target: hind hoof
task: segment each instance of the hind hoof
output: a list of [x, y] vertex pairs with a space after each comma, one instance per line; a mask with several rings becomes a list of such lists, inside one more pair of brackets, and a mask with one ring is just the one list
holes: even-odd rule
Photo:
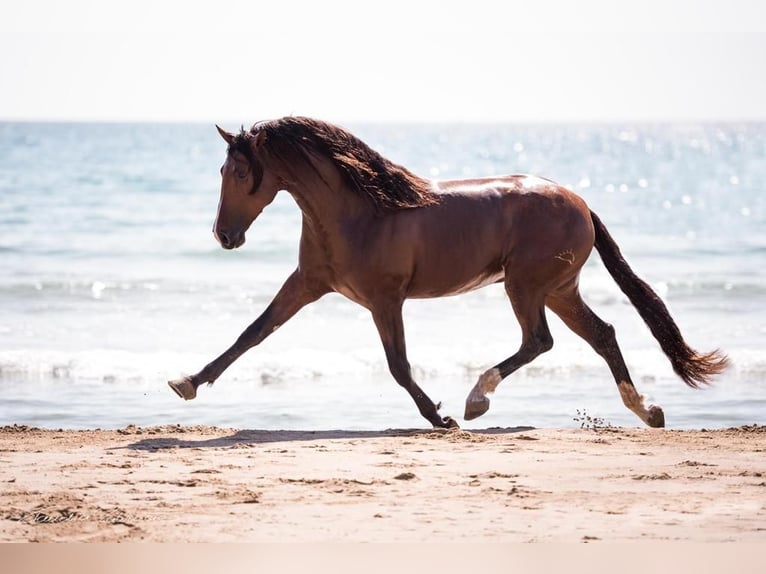
[[181, 398], [188, 401], [194, 399], [196, 396], [196, 387], [192, 382], [190, 377], [184, 377], [184, 378], [168, 381], [168, 384], [173, 391]]
[[664, 413], [661, 407], [655, 405], [651, 405], [648, 409], [648, 413], [647, 422], [648, 426], [655, 428], [665, 428], [665, 422]]
[[470, 399], [466, 401], [464, 419], [468, 421], [477, 418], [485, 413], [489, 410], [490, 402], [489, 398], [485, 396], [475, 399]]

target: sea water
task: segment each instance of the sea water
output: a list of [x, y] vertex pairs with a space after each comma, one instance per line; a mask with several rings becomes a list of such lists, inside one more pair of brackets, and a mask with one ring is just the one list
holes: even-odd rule
[[[334, 293], [313, 304], [233, 365], [212, 387], [201, 387], [196, 400], [184, 403], [167, 387], [166, 380], [195, 372], [229, 346], [262, 311], [296, 264], [301, 212], [285, 192], [252, 225], [244, 247], [223, 251], [211, 235], [226, 147], [211, 125], [0, 123], [0, 424], [25, 424], [56, 428], [113, 428], [131, 424], [193, 423], [269, 429], [382, 429], [392, 427], [427, 427], [409, 396], [390, 376], [369, 312]], [[528, 172], [553, 179], [581, 194], [606, 224], [633, 268], [663, 297], [689, 343], [700, 350], [723, 349], [733, 364], [709, 389], [691, 390], [677, 378], [646, 327], [606, 272], [595, 251], [584, 268], [581, 283], [583, 296], [599, 316], [613, 325], [636, 386], [648, 401], [664, 407], [669, 428], [713, 427], [766, 422], [766, 124], [646, 125], [346, 125], [379, 152], [421, 175], [439, 179]], [[517, 351], [521, 334], [501, 285], [457, 297], [406, 302], [404, 312], [409, 357], [416, 379], [445, 413], [461, 419], [465, 398], [480, 373]], [[469, 428], [500, 426], [579, 427], [585, 416], [602, 419], [602, 424], [641, 426], [640, 421], [623, 406], [605, 362], [549, 312], [555, 347], [501, 383], [484, 418], [463, 424]]]

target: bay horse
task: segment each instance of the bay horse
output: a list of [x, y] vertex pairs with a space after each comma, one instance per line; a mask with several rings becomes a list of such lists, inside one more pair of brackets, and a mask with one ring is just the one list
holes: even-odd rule
[[298, 264], [264, 312], [242, 332], [234, 344], [196, 374], [168, 382], [181, 399], [194, 399], [201, 384], [214, 382], [241, 355], [264, 340], [303, 307], [330, 292], [337, 292], [372, 312], [392, 377], [411, 395], [421, 415], [435, 427], [458, 427], [453, 417], [439, 415], [439, 409], [413, 379], [406, 351], [402, 312], [404, 299], [442, 297], [466, 292], [502, 281], [522, 331], [519, 350], [482, 374], [466, 398], [464, 418], [470, 421], [489, 410], [489, 397], [503, 379], [554, 346], [545, 313], [546, 306], [607, 361], [624, 405], [650, 427], [664, 427], [664, 412], [658, 405], [645, 406], [629, 375], [611, 325], [600, 319], [581, 298], [578, 287], [581, 269], [595, 246], [609, 273], [640, 314], [681, 379], [692, 388], [707, 383], [727, 366], [727, 357], [718, 351], [699, 353], [688, 346], [662, 300], [628, 265], [604, 224], [577, 194], [547, 179], [525, 175], [442, 181], [426, 180], [383, 157], [351, 133], [329, 123], [303, 117], [287, 117], [255, 124], [250, 130], [234, 134], [215, 126], [228, 146], [213, 234], [224, 249], [234, 249], [244, 245], [246, 231], [281, 189], [291, 194], [303, 214]]

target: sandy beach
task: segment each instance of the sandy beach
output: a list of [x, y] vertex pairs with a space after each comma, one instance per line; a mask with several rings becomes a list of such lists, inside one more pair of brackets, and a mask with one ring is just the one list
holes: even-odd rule
[[313, 542], [326, 541], [443, 542], [523, 542], [530, 541], [583, 542], [656, 540], [766, 542], [766, 426], [749, 426], [720, 430], [679, 431], [611, 428], [565, 430], [521, 428], [443, 431], [426, 430], [348, 431], [272, 431], [172, 426], [113, 430], [61, 431], [9, 426], [0, 430], [0, 541]]

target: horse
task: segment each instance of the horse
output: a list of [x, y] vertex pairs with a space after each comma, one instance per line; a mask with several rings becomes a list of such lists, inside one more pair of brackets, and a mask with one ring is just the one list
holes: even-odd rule
[[424, 179], [382, 156], [346, 129], [315, 119], [291, 116], [256, 124], [235, 134], [215, 126], [228, 147], [221, 173], [220, 199], [212, 233], [226, 251], [243, 246], [249, 228], [282, 189], [292, 196], [302, 213], [298, 263], [263, 313], [249, 325], [229, 348], [195, 374], [167, 382], [185, 400], [195, 399], [199, 385], [215, 382], [236, 359], [270, 335], [306, 305], [333, 291], [369, 310], [380, 337], [391, 376], [412, 396], [420, 414], [436, 428], [459, 427], [454, 418], [439, 415], [440, 406], [430, 399], [413, 378], [406, 350], [402, 311], [405, 299], [453, 296], [502, 281], [522, 332], [519, 350], [481, 374], [466, 399], [464, 420], [472, 420], [489, 410], [489, 398], [502, 380], [554, 346], [546, 318], [546, 308], [561, 318], [565, 325], [586, 341], [607, 363], [624, 405], [650, 427], [665, 427], [665, 415], [660, 405], [645, 406], [632, 381], [616, 339], [614, 327], [599, 318], [583, 300], [578, 289], [581, 269], [595, 247], [609, 273], [646, 323], [677, 374], [689, 386], [696, 389], [727, 368], [728, 358], [718, 350], [702, 354], [688, 346], [661, 298], [632, 271], [603, 222], [576, 193], [550, 180], [525, 174], [442, 181]]

